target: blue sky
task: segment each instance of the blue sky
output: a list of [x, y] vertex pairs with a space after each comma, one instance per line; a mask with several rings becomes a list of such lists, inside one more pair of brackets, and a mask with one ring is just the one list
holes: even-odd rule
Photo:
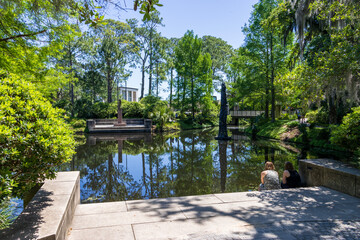
[[[195, 34], [201, 37], [205, 35], [209, 35], [220, 38], [224, 40], [235, 48], [239, 47], [243, 44], [244, 38], [241, 29], [247, 23], [253, 8], [251, 7], [259, 1], [257, 0], [160, 0], [164, 7], [157, 7], [163, 20], [164, 27], [159, 27], [158, 31], [165, 37], [175, 37], [179, 38], [183, 36], [187, 30], [193, 30]], [[118, 20], [124, 21], [129, 18], [134, 18], [141, 19], [142, 15], [136, 12], [130, 10], [126, 12], [122, 11], [115, 14], [108, 14], [108, 16]], [[128, 80], [127, 86], [130, 87], [140, 88], [141, 76], [140, 69], [132, 69], [133, 73]], [[169, 87], [164, 83], [161, 87], [162, 90], [160, 95], [164, 99], [169, 95], [163, 91]], [[148, 78], [146, 75], [145, 90], [147, 94]], [[128, 7], [132, 7], [131, 1], [126, 1]], [[120, 17], [115, 15], [120, 14]]]

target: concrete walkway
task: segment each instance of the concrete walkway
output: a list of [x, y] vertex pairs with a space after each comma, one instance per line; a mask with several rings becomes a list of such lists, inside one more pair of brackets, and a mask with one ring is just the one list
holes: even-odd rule
[[78, 205], [70, 228], [67, 234], [67, 240], [90, 239], [130, 239], [143, 240], [158, 239], [256, 239], [360, 239], [360, 199], [323, 187], [307, 188], [258, 192], [245, 192], [218, 194], [160, 199], [129, 201], [109, 203], [83, 204]]

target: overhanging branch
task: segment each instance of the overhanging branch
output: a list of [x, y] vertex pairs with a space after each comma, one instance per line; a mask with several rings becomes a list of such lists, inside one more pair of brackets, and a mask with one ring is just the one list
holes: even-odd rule
[[27, 34], [22, 34], [14, 36], [8, 37], [9, 38], [4, 38], [0, 39], [0, 42], [6, 42], [13, 39], [20, 38], [30, 37], [36, 35], [46, 32], [46, 30], [43, 30], [38, 32]]

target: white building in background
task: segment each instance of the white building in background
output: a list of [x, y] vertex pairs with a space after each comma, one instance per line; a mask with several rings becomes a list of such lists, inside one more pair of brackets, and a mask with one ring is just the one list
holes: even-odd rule
[[137, 88], [127, 87], [120, 87], [121, 98], [127, 101], [132, 102], [137, 102], [138, 100], [138, 90]]

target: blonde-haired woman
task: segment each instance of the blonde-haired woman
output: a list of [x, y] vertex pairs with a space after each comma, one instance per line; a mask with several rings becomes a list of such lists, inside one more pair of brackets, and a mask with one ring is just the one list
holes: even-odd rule
[[261, 183], [259, 187], [259, 191], [265, 190], [276, 189], [280, 189], [280, 185], [278, 173], [275, 171], [275, 167], [273, 163], [271, 162], [266, 162], [265, 165], [265, 170], [261, 172]]

